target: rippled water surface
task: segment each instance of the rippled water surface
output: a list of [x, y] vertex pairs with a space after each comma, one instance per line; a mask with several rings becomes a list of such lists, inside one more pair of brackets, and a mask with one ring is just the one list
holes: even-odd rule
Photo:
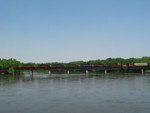
[[47, 74], [38, 73], [34, 73], [34, 77], [32, 80], [29, 76], [29, 73], [25, 73], [23, 77], [18, 78], [9, 77], [5, 77], [1, 76], [0, 81], [0, 113], [150, 113], [150, 74], [141, 75], [139, 74], [109, 75], [105, 76], [101, 75], [94, 76], [90, 75], [88, 77], [83, 74], [77, 75], [73, 74], [68, 77], [65, 74], [55, 75], [50, 79]]

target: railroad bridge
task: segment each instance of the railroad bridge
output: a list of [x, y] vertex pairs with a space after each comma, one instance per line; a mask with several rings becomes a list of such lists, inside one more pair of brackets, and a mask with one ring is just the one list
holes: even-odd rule
[[126, 70], [124, 69], [130, 70], [134, 70], [141, 71], [142, 75], [143, 74], [145, 70], [150, 70], [150, 63], [126, 63], [122, 64], [118, 63], [119, 64], [86, 64], [78, 65], [74, 64], [60, 65], [43, 65], [45, 64], [41, 65], [11, 65], [6, 68], [0, 68], [0, 71], [6, 71], [10, 68], [12, 68], [16, 71], [30, 71], [30, 75], [34, 76], [33, 75], [33, 71], [38, 70], [47, 70], [50, 77], [53, 71], [66, 71], [68, 75], [70, 72], [71, 71], [79, 71], [77, 70], [82, 71], [80, 70], [85, 71], [85, 72], [88, 76], [90, 70], [99, 70], [104, 71], [104, 74], [107, 74], [108, 71], [119, 70]]

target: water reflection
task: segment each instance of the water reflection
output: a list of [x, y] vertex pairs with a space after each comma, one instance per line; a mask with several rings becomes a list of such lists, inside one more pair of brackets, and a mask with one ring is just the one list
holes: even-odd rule
[[41, 73], [35, 72], [33, 77], [31, 80], [29, 72], [25, 72], [22, 76], [18, 77], [19, 76], [1, 76], [0, 81], [0, 112], [3, 113], [51, 113], [92, 113], [90, 112], [99, 113], [150, 113], [149, 107], [150, 103], [150, 92], [149, 88], [150, 84], [150, 75], [146, 74], [143, 76], [135, 74], [131, 74], [117, 75], [111, 74], [106, 76], [102, 75], [89, 75], [88, 77], [84, 74], [71, 74], [68, 78], [66, 74], [54, 74], [50, 79], [47, 73]]

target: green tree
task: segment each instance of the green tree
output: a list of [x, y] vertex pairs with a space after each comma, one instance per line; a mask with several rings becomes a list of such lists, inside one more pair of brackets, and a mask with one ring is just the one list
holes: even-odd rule
[[15, 72], [14, 68], [10, 67], [7, 72], [10, 74], [13, 74]]

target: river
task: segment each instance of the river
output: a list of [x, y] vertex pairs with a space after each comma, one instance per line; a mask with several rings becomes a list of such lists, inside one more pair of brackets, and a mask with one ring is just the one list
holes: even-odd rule
[[52, 78], [49, 78], [47, 74], [36, 72], [34, 73], [34, 77], [35, 78], [31, 79], [28, 72], [24, 72], [24, 76], [14, 78], [9, 76], [5, 77], [1, 76], [0, 79], [0, 113], [150, 113], [150, 74], [141, 75], [139, 74], [108, 74], [107, 76], [103, 75], [99, 75], [95, 76], [90, 74], [88, 77], [83, 74], [71, 74], [69, 78], [64, 74], [54, 74]]

